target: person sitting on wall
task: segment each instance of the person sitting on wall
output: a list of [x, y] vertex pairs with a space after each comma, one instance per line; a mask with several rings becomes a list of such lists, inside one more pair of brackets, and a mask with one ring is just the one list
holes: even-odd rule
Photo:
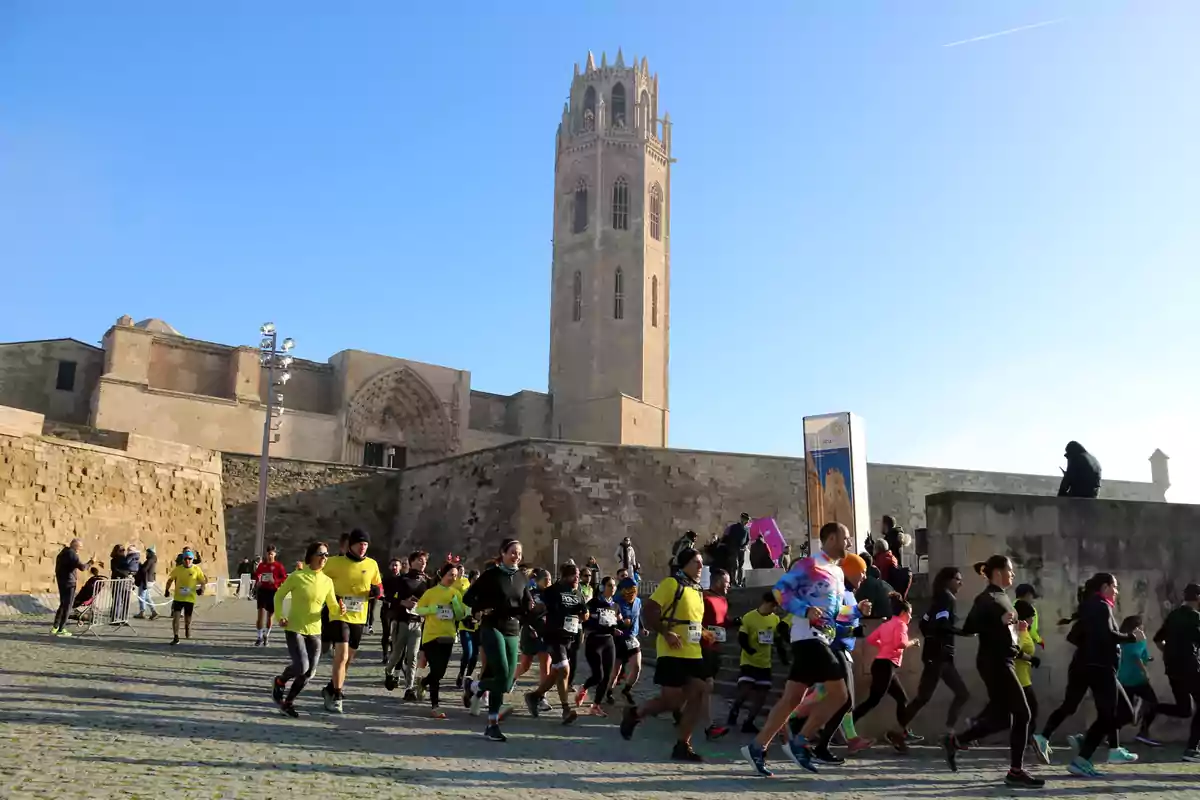
[[1064, 455], [1067, 460], [1067, 467], [1063, 472], [1063, 476], [1058, 492], [1058, 497], [1097, 498], [1101, 483], [1101, 467], [1097, 459], [1076, 441], [1069, 441], [1066, 446]]
[[751, 543], [750, 550], [750, 560], [751, 568], [756, 570], [761, 569], [773, 569], [775, 566], [775, 562], [771, 555], [770, 550], [766, 543], [764, 538], [760, 536]]

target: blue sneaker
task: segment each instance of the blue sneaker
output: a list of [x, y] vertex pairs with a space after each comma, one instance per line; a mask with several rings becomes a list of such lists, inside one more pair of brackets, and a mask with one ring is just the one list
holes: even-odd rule
[[803, 769], [815, 774], [819, 772], [812, 753], [805, 739], [800, 735], [789, 741], [785, 751], [795, 764]]
[[1048, 740], [1043, 736], [1039, 734], [1033, 734], [1032, 741], [1035, 751], [1040, 761], [1045, 765], [1049, 765], [1052, 754], [1052, 748]]
[[1078, 756], [1076, 756], [1068, 766], [1068, 772], [1072, 775], [1079, 777], [1098, 777], [1099, 774], [1091, 762]]
[[772, 777], [773, 773], [768, 769], [765, 763], [765, 749], [754, 742], [752, 742], [740, 749], [743, 756], [751, 765], [757, 774], [763, 777]]

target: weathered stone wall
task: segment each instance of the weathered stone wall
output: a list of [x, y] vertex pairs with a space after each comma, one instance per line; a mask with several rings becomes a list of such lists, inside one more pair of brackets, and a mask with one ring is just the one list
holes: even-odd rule
[[130, 435], [125, 451], [40, 436], [43, 418], [5, 408], [0, 415], [0, 594], [54, 592], [54, 561], [61, 547], [77, 537], [83, 540], [83, 558], [94, 556], [107, 567], [112, 546], [119, 543], [156, 546], [164, 563], [188, 543], [197, 549], [205, 564], [225, 565], [225, 541], [221, 503], [221, 463], [212, 451]]
[[[50, 419], [79, 424], [87, 424], [91, 400], [103, 365], [103, 350], [72, 339], [0, 344], [0, 404], [42, 414]], [[57, 388], [59, 364], [64, 361], [76, 363], [73, 387], [69, 390]]]
[[[400, 494], [400, 473], [394, 470], [272, 458], [269, 469], [267, 521], [265, 543], [277, 545], [281, 559], [291, 568], [311, 541], [324, 540], [336, 549], [339, 535], [356, 527], [364, 529], [372, 535], [373, 556], [386, 559], [389, 538], [397, 513], [397, 504]], [[259, 461], [258, 457], [226, 453], [222, 455], [225, 529], [228, 541], [229, 564], [234, 567], [243, 558], [254, 555]]]

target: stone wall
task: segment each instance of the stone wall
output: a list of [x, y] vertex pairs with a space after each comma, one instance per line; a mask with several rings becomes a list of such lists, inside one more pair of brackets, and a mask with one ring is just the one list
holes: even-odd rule
[[[371, 534], [375, 558], [385, 558], [400, 494], [400, 473], [395, 470], [273, 458], [269, 466], [267, 523], [265, 541], [278, 547], [281, 559], [291, 568], [311, 541], [324, 540], [336, 549], [338, 536], [358, 526]], [[254, 554], [259, 462], [258, 457], [226, 453], [222, 455], [225, 523], [230, 565], [235, 567], [240, 560]]]
[[[81, 424], [88, 422], [91, 399], [103, 366], [103, 351], [96, 347], [71, 339], [0, 344], [0, 404], [42, 414], [52, 420]], [[70, 389], [58, 388], [59, 365], [64, 362], [75, 363], [74, 381]]]
[[61, 548], [77, 537], [83, 540], [83, 558], [94, 556], [107, 567], [112, 546], [119, 543], [156, 546], [164, 563], [188, 543], [197, 549], [205, 564], [225, 565], [225, 540], [221, 501], [221, 462], [213, 452], [130, 434], [125, 451], [41, 436], [43, 417], [2, 407], [0, 417], [0, 594], [54, 592], [54, 560]]

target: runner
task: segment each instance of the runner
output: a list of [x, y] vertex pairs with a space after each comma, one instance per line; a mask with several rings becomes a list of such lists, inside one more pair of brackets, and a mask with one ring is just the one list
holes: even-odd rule
[[775, 634], [781, 621], [775, 612], [778, 607], [778, 601], [773, 592], [768, 591], [762, 597], [758, 606], [743, 616], [737, 640], [741, 649], [739, 667], [740, 673], [737, 685], [737, 693], [728, 713], [727, 726], [731, 728], [736, 725], [742, 706], [750, 701], [749, 713], [741, 729], [742, 733], [758, 734], [759, 730], [754, 722], [764, 705], [768, 693], [772, 685], [772, 650], [778, 650], [781, 659], [786, 663], [787, 656]]
[[1163, 653], [1165, 669], [1175, 701], [1174, 705], [1160, 705], [1158, 714], [1181, 718], [1192, 717], [1186, 748], [1182, 758], [1185, 762], [1200, 763], [1200, 674], [1200, 585], [1191, 583], [1184, 588], [1184, 603], [1170, 612], [1154, 639], [1155, 643]]
[[[843, 609], [845, 577], [838, 563], [845, 556], [850, 540], [849, 530], [841, 523], [826, 523], [819, 531], [821, 549], [816, 555], [798, 560], [776, 584], [775, 590], [780, 599], [781, 608], [794, 616], [790, 635], [792, 646], [791, 670], [781, 698], [772, 708], [760, 734], [741, 751], [758, 775], [768, 777], [772, 775], [765, 762], [767, 748], [801, 702], [810, 687], [824, 682], [826, 695], [811, 711], [801, 733], [788, 743], [785, 752], [798, 766], [811, 772], [818, 772], [810, 745], [822, 727], [849, 698], [845, 663], [830, 648], [836, 633], [836, 621], [839, 616], [849, 617], [852, 609]], [[864, 601], [858, 605], [866, 613], [870, 613], [870, 602]]]
[[516, 665], [521, 619], [531, 611], [533, 605], [526, 578], [517, 569], [523, 554], [521, 543], [514, 539], [506, 539], [501, 543], [499, 564], [483, 573], [467, 592], [463, 602], [474, 611], [483, 614], [480, 626], [480, 643], [486, 659], [484, 677], [478, 682], [466, 681], [464, 701], [469, 705], [477, 692], [488, 691], [488, 723], [483, 735], [490, 740], [504, 742], [506, 738], [499, 728], [505, 694], [512, 685]]
[[[325, 655], [331, 652], [335, 644], [332, 634], [333, 629], [330, 623], [329, 610], [326, 608], [322, 610], [322, 645], [321, 654]], [[338, 556], [345, 557], [348, 552], [351, 533], [342, 533], [339, 538], [339, 549]]]
[[1046, 784], [1043, 779], [1033, 777], [1023, 768], [1023, 754], [1029, 738], [1030, 710], [1014, 668], [1014, 659], [1018, 653], [1016, 629], [1017, 614], [1005, 589], [1012, 585], [1015, 575], [1011, 561], [1005, 555], [994, 555], [985, 562], [978, 562], [974, 566], [977, 573], [987, 578], [989, 584], [977, 597], [964, 625], [964, 632], [979, 636], [976, 665], [988, 693], [988, 703], [978, 719], [962, 734], [948, 734], [943, 740], [944, 753], [951, 770], [957, 772], [957, 754], [963, 746], [1008, 729], [1010, 733], [1010, 769], [1005, 778], [1006, 785], [1021, 788], [1042, 788]]
[[255, 646], [266, 646], [272, 626], [275, 604], [274, 602], [277, 590], [287, 578], [287, 572], [283, 564], [277, 560], [277, 549], [272, 545], [267, 548], [266, 559], [256, 567], [253, 577], [253, 582], [256, 587], [257, 621], [256, 620], [257, 636]]
[[377, 562], [366, 555], [370, 541], [367, 532], [355, 528], [349, 535], [347, 554], [329, 558], [323, 571], [333, 582], [337, 595], [344, 605], [345, 611], [329, 615], [328, 632], [333, 645], [333, 660], [330, 683], [321, 690], [326, 710], [332, 713], [343, 713], [344, 688], [348, 667], [360, 646], [365, 624], [367, 599], [372, 596], [380, 596], [382, 589], [382, 578]]
[[707, 674], [708, 690], [708, 700], [705, 708], [701, 712], [709, 723], [705, 728], [706, 740], [713, 741], [721, 738], [729, 732], [729, 728], [723, 725], [713, 723], [710, 705], [715, 681], [721, 667], [721, 650], [728, 638], [728, 628], [739, 628], [742, 621], [738, 618], [729, 618], [727, 594], [730, 582], [729, 573], [723, 569], [718, 568], [710, 571], [710, 589], [703, 591], [704, 613], [703, 626], [707, 635], [701, 641], [702, 656]]
[[180, 617], [184, 617], [185, 637], [190, 639], [190, 630], [196, 597], [203, 593], [207, 579], [200, 567], [194, 564], [195, 554], [190, 550], [186, 550], [181, 554], [182, 564], [172, 568], [164, 589], [164, 595], [169, 598], [173, 585], [176, 591], [171, 610], [173, 638], [171, 645], [179, 644], [179, 625]]
[[[550, 673], [550, 659], [547, 646], [543, 638], [546, 610], [541, 594], [551, 586], [552, 580], [550, 573], [546, 570], [538, 568], [533, 570], [531, 577], [531, 595], [534, 605], [533, 609], [523, 622], [519, 639], [519, 650], [520, 654], [514, 677], [514, 683], [526, 674], [535, 662], [539, 664], [539, 681], [544, 680]], [[541, 710], [546, 711], [552, 710], [548, 703], [544, 703]]]
[[642, 614], [642, 602], [638, 595], [638, 584], [633, 578], [625, 578], [618, 584], [619, 596], [617, 603], [619, 614], [619, 625], [615, 640], [618, 676], [624, 681], [620, 692], [630, 706], [636, 705], [632, 692], [638, 681], [642, 666], [642, 657], [639, 638]]
[[920, 631], [925, 637], [925, 645], [922, 650], [923, 667], [916, 698], [909, 704], [904, 721], [906, 731], [919, 713], [932, 698], [941, 681], [954, 693], [947, 710], [946, 721], [946, 733], [954, 733], [960, 713], [970, 696], [965, 684], [955, 665], [955, 637], [967, 635], [957, 626], [956, 607], [956, 596], [962, 585], [962, 577], [959, 568], [950, 566], [941, 569], [934, 578], [930, 607], [919, 622]]
[[619, 610], [615, 601], [616, 583], [612, 577], [604, 577], [601, 582], [600, 592], [587, 604], [585, 656], [592, 673], [575, 699], [577, 709], [585, 702], [590, 690], [595, 690], [590, 712], [595, 716], [607, 716], [600, 702], [614, 703], [612, 693], [616, 655], [614, 636], [619, 623]]
[[421, 649], [423, 618], [414, 612], [420, 597], [431, 586], [432, 580], [424, 573], [428, 560], [428, 553], [424, 551], [413, 551], [408, 558], [409, 570], [396, 582], [397, 592], [392, 599], [392, 649], [385, 670], [384, 685], [390, 692], [402, 684], [395, 674], [398, 666], [402, 673], [404, 693], [402, 702], [417, 702], [417, 697], [415, 692], [417, 661]]
[[579, 716], [569, 700], [570, 663], [569, 654], [573, 644], [580, 638], [584, 622], [588, 619], [588, 608], [580, 592], [580, 571], [575, 565], [565, 564], [560, 569], [558, 582], [545, 589], [541, 594], [545, 610], [542, 634], [549, 656], [549, 674], [543, 678], [535, 689], [525, 695], [526, 706], [532, 716], [537, 717], [541, 710], [541, 701], [551, 688], [555, 688], [562, 704], [562, 721], [564, 725], [574, 722]]
[[856, 723], [877, 707], [885, 695], [891, 696], [895, 702], [898, 729], [884, 734], [887, 739], [899, 753], [908, 753], [905, 731], [905, 723], [907, 708], [907, 695], [897, 674], [901, 666], [904, 652], [908, 649], [920, 646], [920, 641], [909, 637], [908, 630], [911, 619], [911, 607], [899, 593], [893, 592], [889, 597], [891, 605], [891, 616], [867, 637], [867, 642], [877, 649], [877, 654], [871, 665], [871, 684], [869, 696], [853, 710], [853, 719]]
[[[458, 623], [458, 634], [461, 654], [459, 670], [455, 683], [455, 689], [462, 689], [464, 679], [473, 674], [477, 663], [479, 649], [477, 625], [478, 620], [468, 607], [467, 614]], [[478, 579], [480, 572], [472, 569], [466, 576], [466, 585], [462, 591], [464, 597], [468, 588]]]
[[419, 684], [430, 697], [433, 719], [446, 719], [446, 714], [439, 709], [439, 688], [452, 654], [456, 633], [456, 621], [467, 615], [458, 581], [460, 572], [457, 564], [447, 563], [437, 571], [438, 584], [428, 589], [422, 594], [414, 611], [418, 615], [425, 618], [421, 646], [428, 668], [426, 675]]
[[[1153, 660], [1144, 641], [1125, 642], [1120, 645], [1121, 653], [1118, 671], [1118, 679], [1130, 700], [1137, 698], [1140, 702], [1140, 706], [1135, 713], [1135, 717], [1139, 718], [1139, 732], [1135, 740], [1153, 747], [1158, 747], [1161, 743], [1153, 739], [1150, 734], [1150, 728], [1157, 714], [1158, 698], [1150, 682], [1146, 664]], [[1144, 634], [1143, 620], [1139, 614], [1125, 617], [1120, 626], [1121, 633], [1129, 633], [1141, 629]]]
[[381, 663], [387, 665], [390, 656], [392, 643], [392, 624], [396, 615], [393, 609], [397, 602], [393, 598], [401, 591], [400, 583], [403, 578], [402, 561], [397, 558], [393, 558], [388, 563], [387, 572], [383, 575], [382, 586], [382, 595], [380, 599], [380, 619], [382, 631], [381, 638]]
[[[273, 680], [272, 697], [284, 715], [294, 718], [299, 716], [293, 702], [316, 671], [320, 655], [321, 610], [326, 609], [334, 615], [344, 613], [344, 604], [338, 600], [332, 580], [322, 572], [329, 555], [328, 546], [323, 542], [313, 542], [306, 549], [305, 568], [297, 571], [287, 577], [273, 594], [274, 611], [285, 631], [285, 637], [291, 661], [281, 674]], [[285, 616], [284, 601], [290, 597], [290, 606]], [[285, 697], [284, 692], [290, 680], [292, 684]]]
[[1036, 643], [1033, 633], [1033, 625], [1036, 618], [1036, 611], [1031, 602], [1024, 600], [1017, 600], [1014, 604], [1018, 619], [1017, 628], [1019, 653], [1014, 662], [1014, 669], [1020, 682], [1030, 709], [1030, 731], [1036, 729], [1038, 714], [1037, 697], [1032, 685], [1032, 669], [1040, 666], [1040, 659], [1035, 655]]
[[700, 641], [713, 635], [702, 627], [705, 606], [699, 582], [704, 560], [698, 551], [686, 548], [676, 556], [674, 576], [663, 581], [644, 605], [643, 617], [648, 629], [657, 632], [656, 647], [657, 657], [654, 681], [661, 689], [660, 695], [643, 704], [627, 708], [620, 727], [621, 736], [630, 740], [636, 727], [645, 717], [668, 711], [682, 711], [682, 717], [677, 728], [678, 736], [671, 755], [674, 760], [697, 762], [704, 760], [691, 746], [692, 731], [699, 717], [708, 710], [709, 677], [703, 659]]

